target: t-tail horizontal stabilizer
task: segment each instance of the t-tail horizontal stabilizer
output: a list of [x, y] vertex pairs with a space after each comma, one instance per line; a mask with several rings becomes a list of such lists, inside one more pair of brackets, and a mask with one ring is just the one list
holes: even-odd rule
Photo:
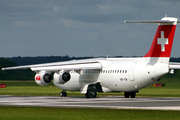
[[153, 64], [158, 62], [169, 63], [169, 60], [173, 43], [174, 37], [176, 26], [177, 23], [180, 23], [177, 18], [171, 17], [165, 17], [160, 20], [148, 20], [130, 21], [124, 21], [127, 23], [159, 23], [158, 26], [157, 30], [154, 37], [153, 41], [149, 50], [145, 56], [143, 56], [150, 60], [149, 61], [151, 64], [153, 61]]

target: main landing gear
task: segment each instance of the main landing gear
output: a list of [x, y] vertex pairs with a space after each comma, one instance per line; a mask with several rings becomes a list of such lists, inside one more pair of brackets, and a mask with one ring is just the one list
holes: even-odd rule
[[[88, 98], [96, 98], [97, 96], [97, 92], [98, 92], [102, 93], [103, 91], [102, 92], [102, 87], [100, 83], [97, 83], [93, 84], [89, 84], [86, 91], [85, 97]], [[64, 89], [61, 93], [60, 91], [60, 97], [66, 97], [67, 95], [67, 94]]]
[[87, 93], [85, 94], [86, 98], [96, 98], [97, 97], [97, 93], [96, 90], [87, 90]]
[[97, 84], [90, 84], [88, 87], [87, 91], [85, 95], [86, 98], [96, 98], [97, 96], [97, 92], [103, 92], [102, 89], [102, 85], [101, 87], [100, 83], [95, 83]]
[[66, 97], [67, 96], [67, 92], [64, 91], [60, 93], [60, 97]]
[[125, 98], [129, 98], [130, 95], [132, 97], [130, 98], [135, 98], [136, 94], [136, 92], [124, 92], [124, 96]]

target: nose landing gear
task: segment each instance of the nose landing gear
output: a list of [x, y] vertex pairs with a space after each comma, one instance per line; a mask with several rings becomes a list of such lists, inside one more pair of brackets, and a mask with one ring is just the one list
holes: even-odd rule
[[60, 93], [60, 97], [66, 97], [67, 96], [67, 92], [64, 91]]

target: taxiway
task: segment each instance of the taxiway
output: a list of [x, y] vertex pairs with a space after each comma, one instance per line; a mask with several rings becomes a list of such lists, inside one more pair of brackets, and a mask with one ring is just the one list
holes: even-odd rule
[[90, 98], [92, 99], [83, 98], [79, 97], [67, 97], [47, 96], [11, 96], [1, 95], [0, 98], [0, 106], [23, 106], [42, 107], [63, 107], [82, 108], [104, 108], [123, 109], [151, 109], [156, 110], [154, 109], [163, 110], [180, 110], [180, 98], [132, 98], [114, 97]]

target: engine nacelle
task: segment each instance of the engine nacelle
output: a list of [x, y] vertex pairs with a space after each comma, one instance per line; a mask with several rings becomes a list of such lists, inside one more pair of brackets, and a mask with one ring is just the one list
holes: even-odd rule
[[63, 84], [69, 81], [71, 77], [71, 75], [67, 72], [62, 72], [64, 73], [60, 74], [55, 73], [54, 76], [54, 81], [59, 84]]
[[52, 79], [53, 79], [51, 74], [45, 73], [40, 73], [35, 75], [35, 80], [38, 85], [43, 86], [44, 86], [50, 83]]

